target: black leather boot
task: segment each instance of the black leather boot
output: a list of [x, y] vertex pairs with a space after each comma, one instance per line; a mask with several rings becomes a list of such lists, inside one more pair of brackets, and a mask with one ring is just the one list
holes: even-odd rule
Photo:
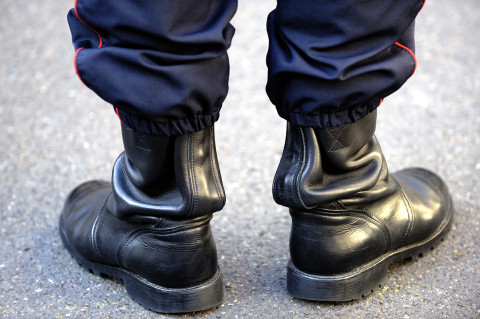
[[219, 304], [223, 297], [222, 277], [217, 264], [216, 248], [209, 224], [213, 213], [222, 209], [225, 203], [225, 196], [217, 160], [213, 127], [191, 134], [173, 137], [145, 135], [121, 125], [125, 150], [114, 164], [111, 183], [96, 181], [88, 182], [77, 187], [68, 197], [60, 218], [60, 234], [66, 248], [81, 265], [97, 274], [103, 274], [123, 280], [129, 295], [145, 307], [154, 311], [169, 313], [187, 312], [208, 309]]
[[394, 174], [389, 174], [385, 160], [374, 134], [376, 122], [376, 111], [357, 122], [339, 127], [318, 129], [288, 125], [286, 143], [273, 185], [273, 192], [276, 202], [290, 208], [292, 223], [287, 283], [289, 292], [296, 298], [324, 301], [345, 301], [357, 299], [372, 292], [385, 280], [387, 268], [392, 263], [420, 255], [434, 247], [446, 234], [452, 222], [453, 205], [445, 183], [431, 172], [418, 168], [407, 169]]

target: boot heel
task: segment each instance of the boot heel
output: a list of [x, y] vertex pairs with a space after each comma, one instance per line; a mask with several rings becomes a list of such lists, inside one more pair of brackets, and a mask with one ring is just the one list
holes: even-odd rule
[[182, 313], [198, 311], [209, 309], [219, 305], [223, 299], [223, 284], [222, 275], [219, 268], [215, 275], [208, 281], [197, 286], [178, 289], [167, 288], [156, 285], [134, 274], [130, 274], [124, 278], [125, 285], [128, 295], [134, 300], [146, 308], [156, 312], [167, 313]]
[[379, 285], [385, 281], [387, 272], [388, 265], [383, 263], [377, 265], [361, 272], [353, 272], [342, 275], [328, 276], [322, 276], [306, 273], [296, 268], [292, 261], [289, 261], [287, 273], [287, 290], [294, 297], [302, 299], [318, 301], [349, 301], [359, 299], [373, 292]]

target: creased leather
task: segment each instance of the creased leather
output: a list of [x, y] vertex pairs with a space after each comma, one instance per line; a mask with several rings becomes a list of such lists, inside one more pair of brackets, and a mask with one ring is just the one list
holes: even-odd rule
[[[225, 195], [221, 178], [216, 152], [213, 127], [191, 134], [174, 137], [154, 136], [136, 132], [122, 124], [122, 134], [126, 142], [125, 152], [119, 157], [114, 165], [112, 176], [112, 181], [115, 200], [108, 204], [116, 207], [110, 209], [120, 218], [139, 217], [143, 215], [151, 216], [190, 217], [203, 215], [221, 210], [225, 203]], [[165, 167], [159, 168], [162, 163]]]
[[448, 218], [451, 206], [451, 200], [446, 186], [440, 178], [427, 170], [416, 168], [404, 170], [395, 174], [389, 174], [387, 166], [379, 144], [374, 134], [376, 122], [376, 110], [358, 122], [337, 127], [319, 129], [288, 124], [284, 151], [273, 184], [273, 194], [276, 202], [290, 208], [292, 219], [292, 231], [290, 241], [290, 248], [292, 260], [296, 267], [309, 273], [322, 274], [337, 274], [351, 270], [388, 252], [410, 244], [422, 241], [435, 233]]
[[213, 213], [221, 209], [226, 202], [215, 150], [213, 127], [185, 136], [170, 137], [145, 135], [122, 126], [122, 130], [125, 152], [120, 155], [114, 165], [111, 183], [94, 181], [82, 184], [69, 195], [61, 215], [60, 228], [74, 253], [89, 261], [126, 269], [160, 286], [171, 288], [191, 287], [209, 280], [217, 271], [217, 254], [209, 223]]

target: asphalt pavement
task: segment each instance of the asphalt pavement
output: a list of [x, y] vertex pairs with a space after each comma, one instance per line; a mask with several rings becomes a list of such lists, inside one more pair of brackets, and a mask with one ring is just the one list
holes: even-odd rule
[[454, 226], [446, 241], [422, 258], [390, 267], [386, 283], [372, 294], [358, 301], [343, 303], [306, 302], [290, 297], [286, 290], [286, 271], [290, 218], [286, 209], [275, 204], [271, 195], [271, 184], [283, 147], [285, 121], [279, 118], [264, 92], [267, 73], [264, 59], [268, 44], [265, 28], [266, 15], [276, 4], [271, 0], [242, 0], [233, 22], [237, 30], [230, 52], [231, 66], [230, 92], [216, 127], [218, 153], [227, 196], [227, 204], [222, 212], [215, 214], [212, 225], [225, 282], [225, 299], [222, 305], [212, 310], [190, 314], [165, 316], [144, 309], [129, 298], [120, 282], [95, 276], [78, 266], [64, 248], [58, 235], [58, 217], [66, 195], [77, 184], [93, 178], [109, 179], [113, 162], [122, 149], [119, 123], [111, 107], [101, 100], [78, 80], [73, 69], [73, 51], [65, 15], [74, 1], [54, 1], [0, 0], [0, 270], [0, 318], [153, 318], [176, 317], [219, 318], [480, 318], [480, 312], [480, 104], [480, 6], [477, 0], [454, 1], [440, 0], [427, 2], [416, 23], [418, 68], [413, 78], [395, 94], [387, 98], [379, 109], [377, 133], [391, 172], [410, 166], [428, 167], [443, 176], [452, 191], [457, 211]]

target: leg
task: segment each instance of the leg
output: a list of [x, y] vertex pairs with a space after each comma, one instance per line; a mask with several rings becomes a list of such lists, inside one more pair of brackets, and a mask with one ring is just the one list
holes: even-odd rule
[[[420, 1], [345, 1], [340, 2], [294, 1], [281, 1], [269, 19], [269, 31], [271, 42], [268, 61], [270, 70], [267, 91], [278, 111], [288, 122], [286, 143], [273, 185], [273, 194], [276, 202], [290, 208], [292, 227], [290, 242], [291, 259], [289, 263], [287, 284], [289, 292], [296, 297], [313, 300], [338, 301], [357, 299], [373, 291], [384, 279], [389, 264], [423, 253], [442, 240], [452, 224], [453, 205], [445, 183], [432, 172], [416, 168], [390, 174], [375, 135], [376, 109], [381, 99], [398, 89], [416, 69], [413, 53], [413, 20], [424, 3]], [[306, 21], [297, 17], [309, 17]]]
[[97, 274], [103, 274], [122, 279], [130, 296], [148, 309], [161, 312], [187, 312], [208, 309], [221, 303], [223, 296], [222, 276], [217, 264], [216, 248], [209, 225], [213, 213], [221, 210], [226, 201], [216, 154], [213, 125], [227, 92], [228, 62], [226, 51], [234, 31], [228, 22], [235, 10], [236, 1], [208, 1], [199, 6], [195, 1], [124, 1], [120, 4], [113, 1], [79, 0], [69, 16], [76, 53], [76, 69], [83, 82], [100, 96], [113, 104], [122, 122], [122, 136], [125, 149], [114, 165], [111, 182], [91, 181], [77, 187], [68, 197], [60, 217], [60, 234], [65, 247], [81, 265]]
[[416, 15], [423, 5], [423, 1], [416, 0], [400, 1], [322, 1], [308, 0], [296, 1], [284, 0], [278, 2], [278, 7], [269, 15], [268, 28], [270, 44], [267, 60], [269, 71], [267, 90], [268, 95], [277, 108], [279, 115], [295, 125], [318, 127], [331, 127], [353, 122], [365, 116], [378, 106], [382, 99], [395, 91], [413, 74], [415, 67], [413, 34], [414, 28], [413, 22]]
[[113, 105], [122, 121], [128, 126], [142, 132], [160, 135], [175, 135], [192, 133], [213, 125], [218, 118], [220, 109], [228, 89], [229, 66], [226, 51], [230, 44], [234, 31], [229, 22], [236, 9], [236, 0], [225, 1], [211, 0], [199, 4], [192, 0], [168, 1], [123, 1], [120, 5], [117, 1], [77, 0], [74, 8], [69, 13], [68, 18], [76, 51], [75, 60], [76, 71], [82, 81], [102, 98]]

